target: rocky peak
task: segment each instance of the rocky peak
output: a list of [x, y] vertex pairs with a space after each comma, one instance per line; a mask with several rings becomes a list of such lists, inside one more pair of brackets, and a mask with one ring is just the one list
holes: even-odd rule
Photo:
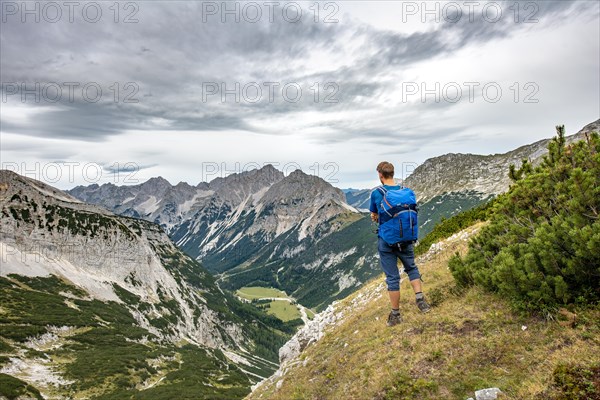
[[140, 192], [150, 195], [161, 196], [174, 188], [169, 181], [159, 176], [160, 177], [154, 177], [139, 185]]
[[194, 188], [186, 182], [182, 181], [181, 181], [176, 185], [175, 184], [174, 188], [180, 188], [185, 189]]
[[[436, 196], [451, 192], [461, 192], [472, 191], [480, 193], [482, 197], [503, 193], [508, 189], [510, 182], [508, 171], [510, 164], [520, 165], [523, 159], [529, 159], [535, 164], [539, 163], [547, 152], [548, 142], [552, 139], [544, 139], [501, 154], [482, 155], [472, 154], [451, 153], [428, 159], [416, 169], [405, 181], [405, 185], [411, 188], [415, 191], [420, 202], [425, 202]], [[584, 139], [587, 132], [599, 130], [600, 120], [587, 125], [577, 133], [566, 138], [568, 143]]]
[[336, 188], [318, 176], [306, 174], [300, 170], [296, 170], [271, 187], [265, 196], [265, 202], [293, 199], [304, 199], [309, 201], [334, 199], [345, 204], [345, 196], [342, 190]]
[[153, 177], [149, 179], [145, 182], [145, 184], [152, 185], [167, 186], [171, 186], [170, 182], [161, 176], [157, 176], [159, 177]]
[[219, 177], [211, 181], [208, 186], [214, 193], [214, 197], [225, 203], [229, 204], [232, 207], [237, 207], [241, 204], [248, 201], [253, 202], [261, 197], [264, 192], [275, 183], [283, 178], [283, 173], [275, 169], [271, 166], [233, 174], [223, 178]]
[[209, 183], [207, 182], [201, 182], [194, 186], [198, 189], [203, 190], [209, 190], [210, 188]]
[[600, 119], [597, 120], [587, 125], [583, 128], [581, 130], [579, 133], [579, 134], [583, 134], [593, 132], [591, 131], [599, 132], [600, 130]]
[[225, 177], [219, 177], [209, 182], [209, 187], [213, 190], [218, 190], [224, 186], [235, 185], [243, 185], [248, 188], [269, 186], [283, 178], [283, 173], [275, 168], [270, 164], [269, 164], [259, 169], [254, 169], [238, 173], [234, 173]]

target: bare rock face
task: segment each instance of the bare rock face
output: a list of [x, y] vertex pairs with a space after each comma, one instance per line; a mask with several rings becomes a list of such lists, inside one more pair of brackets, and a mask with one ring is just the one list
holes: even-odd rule
[[307, 347], [311, 344], [321, 339], [327, 327], [335, 323], [340, 317], [340, 312], [336, 313], [335, 307], [336, 303], [332, 304], [326, 310], [316, 315], [314, 319], [301, 328], [279, 351], [280, 361], [281, 365], [287, 365], [292, 361]]
[[315, 315], [313, 319], [305, 325], [283, 346], [279, 349], [280, 367], [272, 376], [253, 387], [253, 391], [260, 386], [265, 385], [269, 386], [275, 384], [277, 388], [281, 385], [283, 378], [287, 372], [300, 362], [299, 357], [306, 348], [320, 340], [327, 332], [335, 328], [335, 326], [343, 322], [346, 315], [357, 312], [379, 296], [385, 285], [382, 281], [382, 283], [369, 290], [363, 290], [349, 300], [346, 305], [336, 301], [331, 304], [323, 311]]
[[256, 222], [260, 223], [264, 221], [266, 231], [274, 231], [276, 235], [280, 234], [300, 225], [302, 229], [299, 236], [300, 240], [307, 235], [312, 233], [317, 225], [343, 212], [357, 212], [353, 208], [347, 205], [342, 191], [332, 186], [320, 178], [297, 170], [293, 172], [287, 177], [272, 185], [262, 198], [257, 208], [258, 217]]
[[498, 388], [487, 388], [485, 389], [477, 390], [475, 393], [475, 399], [478, 400], [496, 400], [498, 395], [499, 394], [503, 392]]
[[[0, 206], [2, 214], [0, 225], [1, 277], [13, 274], [29, 276], [58, 276], [82, 288], [92, 297], [102, 301], [125, 302], [116, 292], [116, 285], [139, 297], [141, 302], [149, 305], [141, 309], [133, 304], [126, 304], [140, 326], [161, 338], [171, 341], [183, 340], [214, 348], [235, 349], [245, 344], [242, 328], [229, 320], [223, 320], [206, 300], [202, 293], [220, 296], [220, 292], [209, 273], [178, 250], [159, 226], [142, 220], [117, 216], [101, 207], [87, 204], [55, 188], [3, 169], [0, 173]], [[161, 330], [151, 325], [149, 319], [174, 312], [173, 303], [178, 315], [175, 323], [167, 329]], [[189, 275], [195, 275], [205, 286], [189, 283]], [[165, 187], [164, 182], [156, 180], [156, 185]], [[168, 262], [177, 259], [180, 263]]]

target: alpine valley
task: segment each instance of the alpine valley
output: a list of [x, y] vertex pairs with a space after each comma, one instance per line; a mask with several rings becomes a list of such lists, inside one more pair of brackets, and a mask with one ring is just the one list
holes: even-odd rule
[[304, 306], [318, 310], [328, 305], [333, 299], [345, 297], [378, 272], [373, 228], [369, 218], [346, 203], [344, 193], [318, 177], [305, 174], [298, 170], [286, 176], [271, 165], [267, 165], [260, 169], [235, 174], [193, 187], [183, 182], [173, 186], [161, 178], [155, 178], [136, 186], [117, 186], [110, 184], [75, 188], [68, 193], [85, 202], [99, 204], [116, 213], [154, 222], [162, 226], [179, 248], [202, 263], [216, 276], [221, 287], [225, 289], [236, 289], [246, 286], [271, 286], [283, 290]]

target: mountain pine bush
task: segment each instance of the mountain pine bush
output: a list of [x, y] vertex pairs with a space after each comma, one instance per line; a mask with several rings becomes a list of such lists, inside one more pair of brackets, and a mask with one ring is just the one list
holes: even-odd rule
[[495, 200], [491, 199], [484, 203], [455, 215], [447, 219], [443, 218], [424, 238], [419, 240], [418, 244], [415, 248], [415, 255], [421, 255], [425, 253], [430, 249], [431, 245], [449, 237], [474, 224], [479, 221], [486, 221], [489, 217]]
[[562, 305], [576, 303], [582, 304], [595, 303], [600, 299], [600, 141], [597, 133], [588, 134], [584, 140], [565, 146], [564, 126], [557, 126], [557, 135], [548, 145], [549, 152], [540, 165], [535, 168], [526, 160], [518, 170], [512, 165], [508, 174], [513, 182], [508, 192], [498, 197], [493, 207], [489, 224], [470, 242], [468, 254], [462, 259], [457, 253], [450, 261], [449, 266], [456, 281], [461, 285], [467, 286], [477, 284], [510, 298], [517, 307], [537, 311], [551, 312]]

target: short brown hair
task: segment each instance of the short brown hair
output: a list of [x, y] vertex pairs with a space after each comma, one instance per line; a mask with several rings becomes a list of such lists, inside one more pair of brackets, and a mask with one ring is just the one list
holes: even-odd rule
[[390, 179], [388, 178], [393, 178], [394, 174], [394, 165], [386, 161], [383, 161], [378, 164], [376, 171], [382, 174], [383, 178]]

